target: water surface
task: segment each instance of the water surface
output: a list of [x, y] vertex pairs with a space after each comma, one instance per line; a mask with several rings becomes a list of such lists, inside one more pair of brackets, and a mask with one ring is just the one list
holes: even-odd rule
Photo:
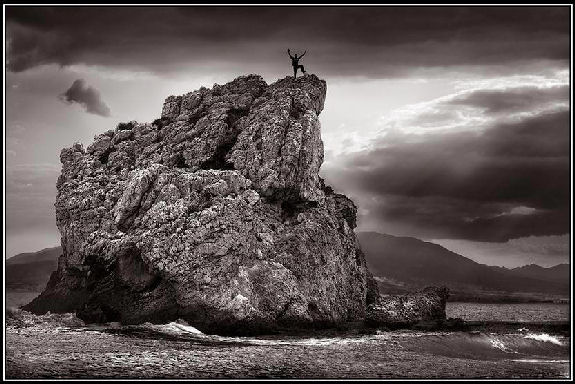
[[[355, 332], [318, 334], [304, 336], [282, 335], [255, 337], [227, 337], [203, 334], [195, 328], [180, 322], [158, 325], [121, 326], [117, 324], [73, 327], [42, 323], [20, 328], [8, 327], [6, 334], [6, 375], [10, 378], [490, 378], [565, 378], [569, 376], [570, 335], [564, 331], [555, 333], [541, 329], [541, 321], [547, 319], [551, 322], [565, 319], [565, 308], [557, 305], [472, 304], [450, 303], [447, 308], [449, 316], [478, 320], [498, 321], [500, 325], [494, 332], [491, 328], [452, 332], [429, 332], [406, 330], [387, 331], [378, 329], [366, 335]], [[503, 318], [512, 318], [511, 323], [502, 322]]]
[[461, 318], [467, 321], [491, 321], [514, 322], [543, 322], [568, 321], [570, 317], [570, 304], [541, 303], [497, 304], [448, 302], [446, 308], [446, 313], [447, 317]]

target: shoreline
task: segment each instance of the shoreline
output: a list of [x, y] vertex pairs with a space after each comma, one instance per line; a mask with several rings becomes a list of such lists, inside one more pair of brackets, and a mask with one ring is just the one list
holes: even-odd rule
[[[550, 324], [532, 323], [468, 322], [468, 331], [421, 331], [410, 329], [399, 329], [392, 331], [373, 329], [368, 333], [328, 330], [304, 334], [281, 334], [252, 337], [230, 337], [195, 333], [194, 328], [175, 323], [156, 325], [121, 326], [117, 324], [95, 325], [65, 324], [72, 316], [50, 315], [54, 322], [46, 321], [19, 328], [8, 326], [6, 330], [6, 377], [23, 379], [44, 378], [58, 379], [69, 378], [85, 379], [90, 378], [140, 378], [144, 379], [161, 378], [352, 378], [565, 378], [569, 373], [568, 336], [546, 334]], [[564, 321], [551, 326], [557, 329], [569, 329], [569, 323]], [[518, 325], [530, 329], [518, 331]]]
[[408, 324], [403, 323], [372, 325], [363, 321], [348, 322], [326, 327], [292, 328], [278, 328], [268, 332], [251, 334], [241, 331], [237, 333], [223, 334], [201, 332], [191, 325], [181, 319], [171, 322], [154, 324], [147, 322], [140, 324], [123, 324], [115, 322], [101, 323], [86, 323], [78, 318], [72, 313], [36, 315], [21, 309], [6, 311], [6, 328], [20, 329], [37, 326], [44, 327], [66, 327], [72, 329], [83, 329], [119, 335], [140, 335], [144, 333], [154, 334], [154, 329], [166, 326], [173, 326], [183, 329], [195, 329], [200, 334], [221, 337], [307, 337], [315, 338], [320, 337], [338, 337], [374, 335], [380, 332], [451, 332], [474, 333], [480, 332], [501, 333], [514, 333], [520, 331], [547, 333], [570, 337], [570, 320], [529, 321], [503, 320], [464, 320], [460, 318], [448, 318], [441, 320], [424, 321]]

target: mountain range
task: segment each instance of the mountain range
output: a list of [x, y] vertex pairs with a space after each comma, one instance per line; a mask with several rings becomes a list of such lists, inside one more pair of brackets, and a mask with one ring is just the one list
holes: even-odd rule
[[481, 264], [458, 254], [436, 244], [409, 237], [399, 237], [373, 232], [358, 232], [357, 235], [370, 268], [380, 285], [380, 289], [396, 292], [432, 285], [446, 285], [459, 296], [467, 296], [488, 293], [492, 294], [496, 292], [503, 294], [529, 293], [532, 297], [536, 295], [568, 296], [570, 291], [570, 264], [561, 264], [548, 269], [534, 264], [512, 269]]
[[58, 245], [57, 247], [47, 248], [37, 252], [23, 253], [17, 255], [6, 260], [5, 273], [6, 290], [40, 291], [44, 289], [52, 272], [57, 269], [58, 258], [62, 253], [62, 248]]

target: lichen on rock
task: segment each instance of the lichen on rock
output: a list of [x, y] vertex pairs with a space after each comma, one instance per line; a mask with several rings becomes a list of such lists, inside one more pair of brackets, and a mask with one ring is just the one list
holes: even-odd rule
[[259, 75], [241, 76], [229, 83], [166, 98], [160, 118], [151, 124], [131, 122], [97, 136], [85, 150], [80, 143], [61, 151], [62, 172], [57, 182], [56, 215], [64, 254], [45, 291], [24, 308], [33, 312], [74, 312], [86, 322], [120, 321], [126, 324], [170, 321], [181, 318], [202, 331], [233, 334], [265, 332], [281, 328], [326, 326], [363, 319], [370, 300], [375, 300], [377, 288], [368, 270], [354, 233], [357, 209], [351, 200], [324, 185], [318, 174], [324, 156], [318, 117], [322, 110], [326, 94], [326, 83], [313, 75], [293, 79], [289, 76], [268, 86]]

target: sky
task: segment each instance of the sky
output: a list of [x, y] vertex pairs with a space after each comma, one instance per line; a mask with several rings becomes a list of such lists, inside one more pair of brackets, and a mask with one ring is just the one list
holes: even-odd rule
[[149, 122], [159, 117], [165, 97], [225, 83], [241, 75], [256, 73], [271, 83], [292, 73], [287, 51], [307, 53], [301, 64], [328, 83], [326, 106], [320, 117], [326, 157], [320, 173], [336, 191], [349, 195], [359, 207], [358, 230], [371, 230], [398, 236], [410, 236], [434, 242], [481, 263], [511, 267], [534, 263], [546, 266], [569, 262], [571, 193], [570, 154], [570, 7], [86, 7], [6, 7], [5, 220], [6, 257], [60, 244], [54, 209], [60, 150], [78, 141], [87, 146], [93, 137], [127, 121]]

